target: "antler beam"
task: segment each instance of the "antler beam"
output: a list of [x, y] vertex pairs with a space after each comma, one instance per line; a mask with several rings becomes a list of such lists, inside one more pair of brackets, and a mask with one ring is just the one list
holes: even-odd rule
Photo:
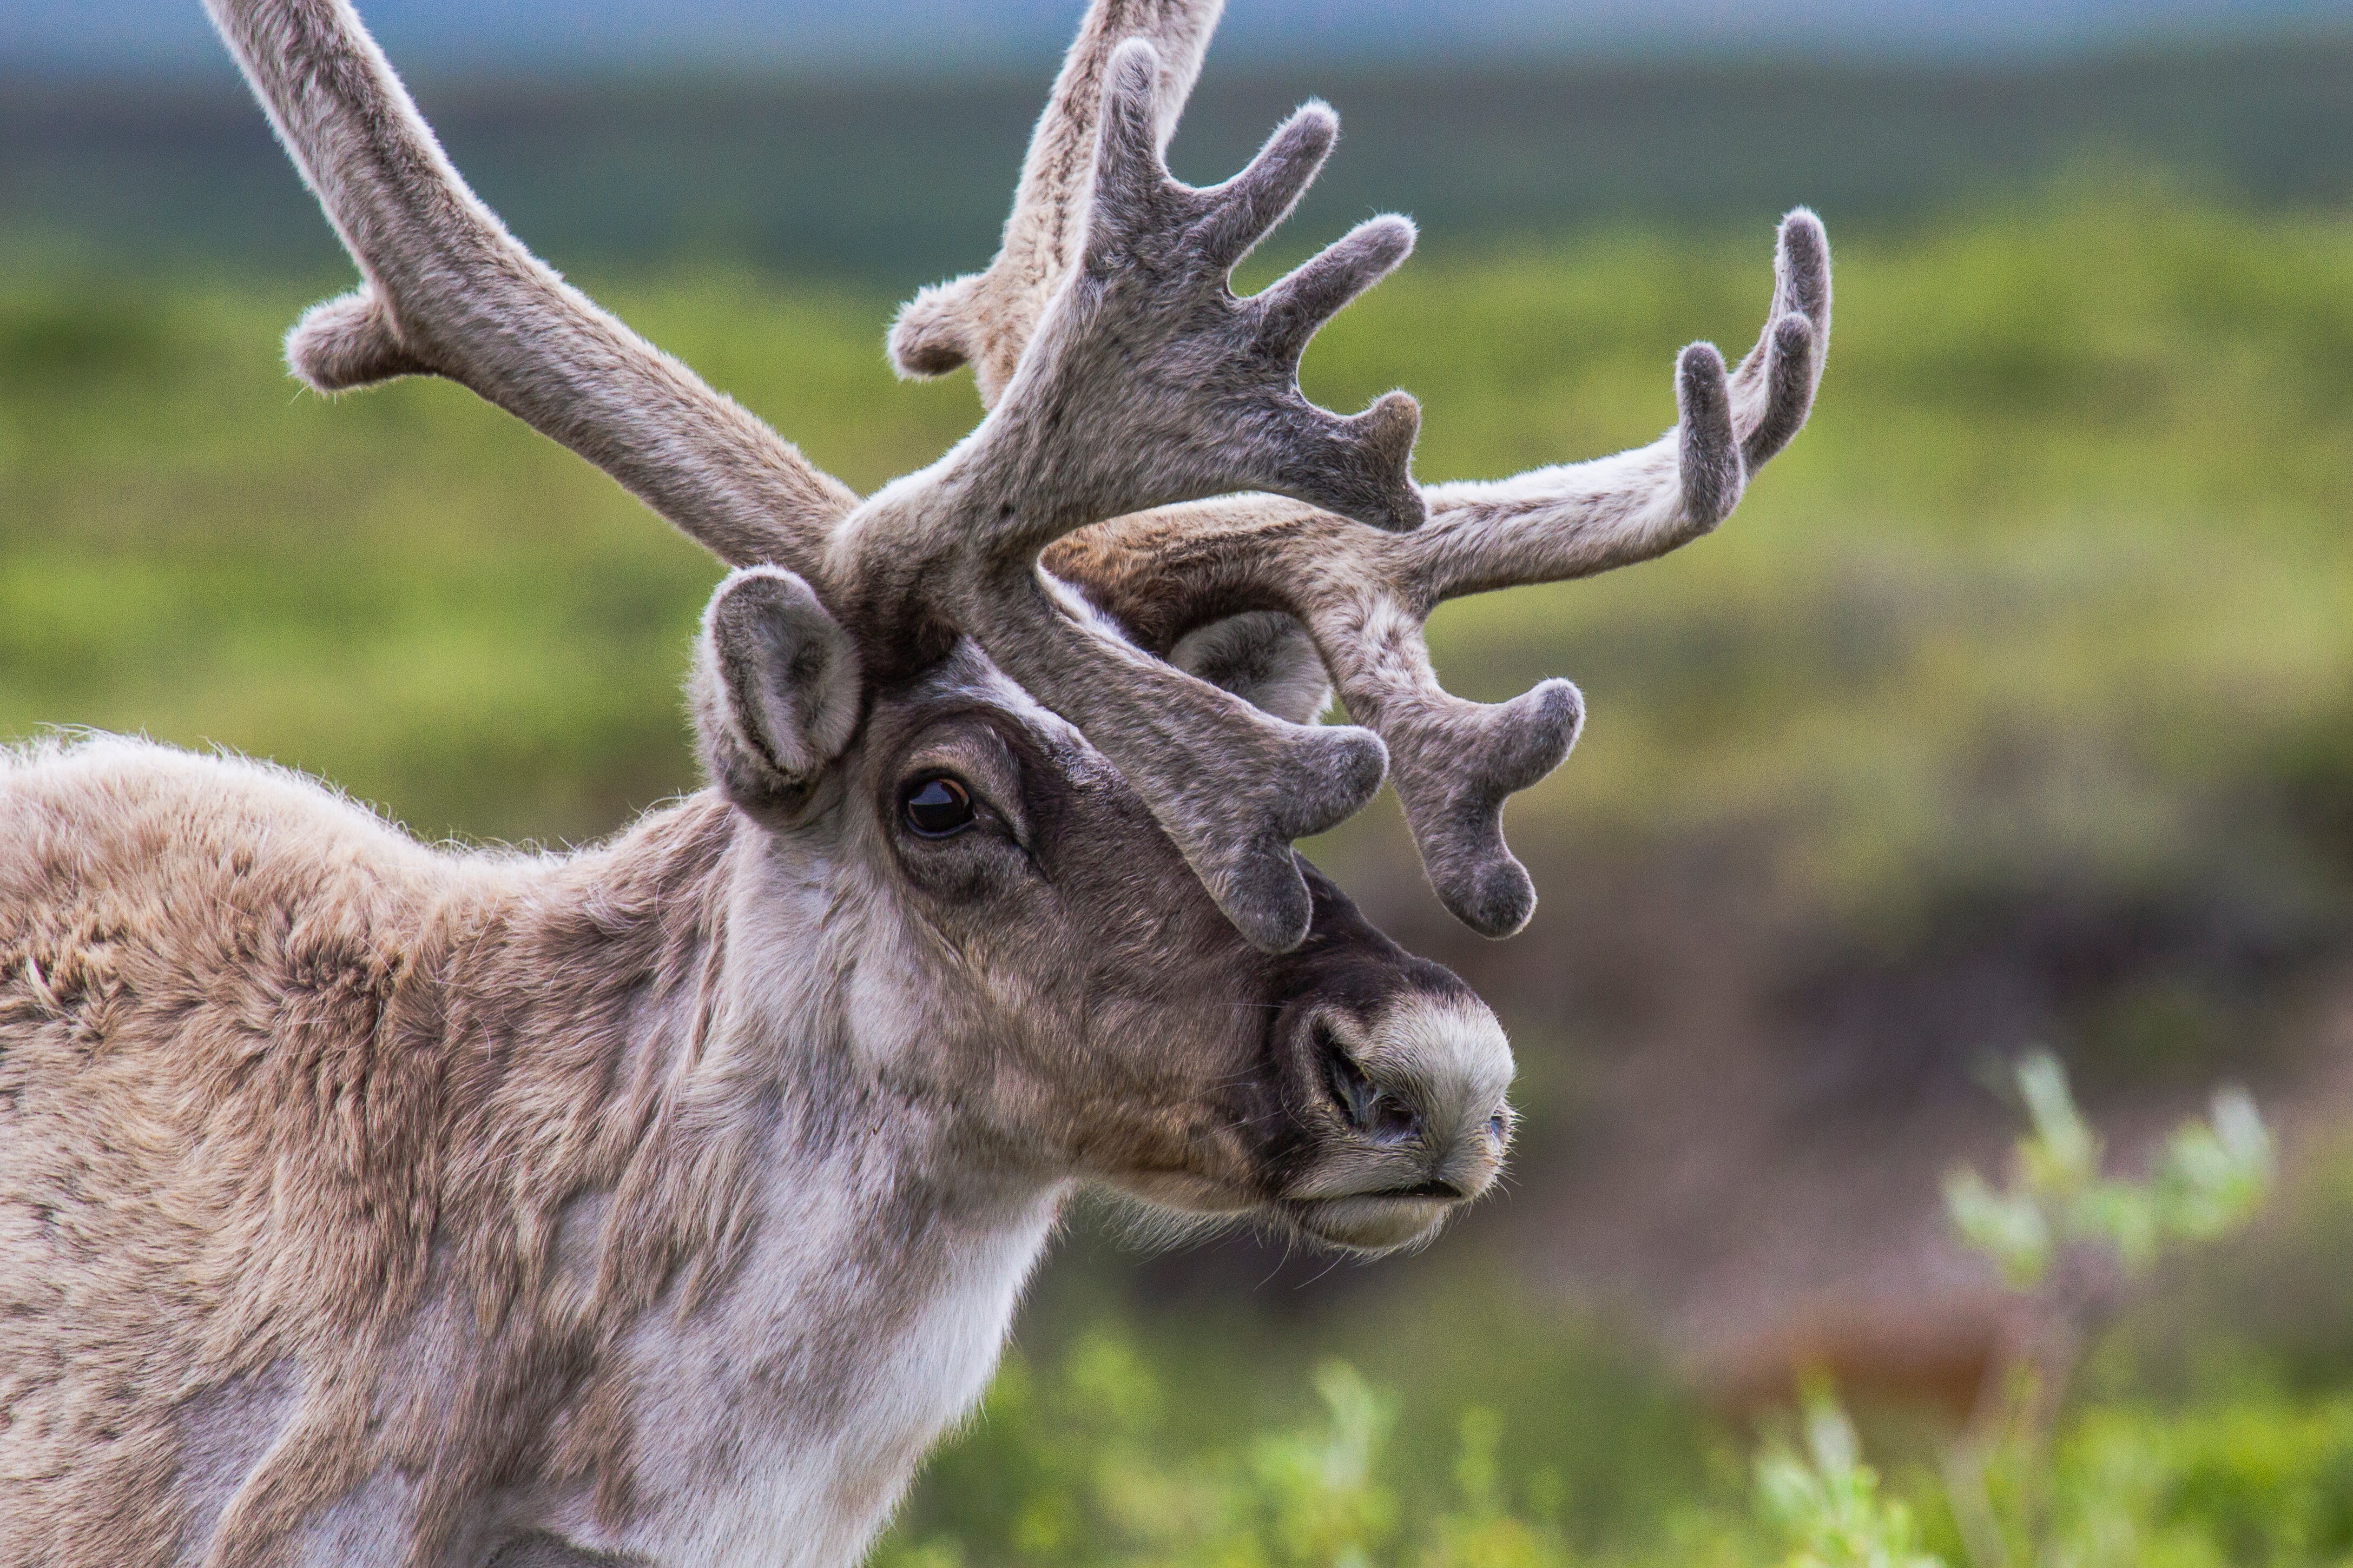
[[611, 318], [527, 251], [466, 185], [346, 0], [206, 0], [207, 10], [254, 87], [279, 134], [366, 279], [360, 289], [311, 309], [287, 338], [288, 362], [312, 387], [331, 394], [406, 374], [433, 374], [455, 380], [595, 464], [730, 565], [803, 563], [858, 499], [750, 414]]

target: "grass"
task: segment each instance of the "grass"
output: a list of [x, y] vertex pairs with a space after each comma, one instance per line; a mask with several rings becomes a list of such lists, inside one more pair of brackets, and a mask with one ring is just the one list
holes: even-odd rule
[[[1818, 1410], [1802, 1443], [1781, 1423], [1758, 1442], [1691, 1414], [1626, 1426], [1626, 1408], [1574, 1387], [1537, 1422], [1514, 1422], [1472, 1390], [1451, 1403], [1419, 1402], [1345, 1360], [1290, 1370], [1279, 1381], [1296, 1408], [1249, 1424], [1254, 1406], [1217, 1404], [1225, 1426], [1215, 1438], [1194, 1436], [1176, 1412], [1198, 1393], [1193, 1368], [1115, 1332], [1096, 1332], [1052, 1359], [1013, 1358], [973, 1433], [937, 1460], [909, 1512], [876, 1552], [881, 1568], [1312, 1568], [1378, 1563], [1411, 1568], [2340, 1568], [2353, 1552], [2353, 1399], [2246, 1382], [2184, 1402], [2128, 1397], [2084, 1405], [2035, 1456], [2031, 1483], [2013, 1466], [1989, 1478], [1987, 1500], [2006, 1531], [1972, 1555], [1936, 1468], [1905, 1460], [1881, 1469], [1854, 1451], [1852, 1427]], [[1596, 1529], [1592, 1492], [1571, 1489], [1559, 1462], [1594, 1454], [1621, 1508]], [[2031, 1531], [2020, 1517], [2033, 1491]]]

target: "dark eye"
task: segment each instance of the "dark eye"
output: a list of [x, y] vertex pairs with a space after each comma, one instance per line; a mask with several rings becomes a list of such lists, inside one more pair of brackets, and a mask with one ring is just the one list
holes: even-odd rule
[[968, 791], [955, 778], [934, 775], [910, 785], [902, 798], [902, 812], [908, 827], [918, 836], [934, 838], [953, 836], [972, 824], [977, 814]]

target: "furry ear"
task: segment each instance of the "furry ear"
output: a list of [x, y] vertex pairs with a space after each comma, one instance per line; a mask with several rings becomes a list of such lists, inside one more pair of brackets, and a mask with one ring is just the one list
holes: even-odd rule
[[733, 572], [717, 588], [702, 621], [689, 697], [706, 769], [714, 783], [737, 805], [758, 813], [791, 812], [804, 804], [821, 774], [847, 745], [860, 720], [862, 681], [854, 646], [802, 578], [779, 567], [761, 565]]
[[925, 379], [944, 374], [967, 363], [974, 350], [968, 335], [972, 323], [973, 298], [982, 275], [971, 275], [944, 283], [925, 287], [901, 308], [887, 340], [889, 357], [896, 373], [904, 379]]
[[1205, 624], [1187, 633], [1168, 652], [1167, 663], [1243, 699], [1263, 711], [1295, 723], [1311, 723], [1330, 704], [1332, 687], [1320, 655], [1303, 623], [1285, 613], [1264, 611], [1240, 614]]

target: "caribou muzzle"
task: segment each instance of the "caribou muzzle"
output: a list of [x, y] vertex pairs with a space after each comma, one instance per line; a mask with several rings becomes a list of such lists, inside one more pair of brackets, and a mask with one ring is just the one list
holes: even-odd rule
[[1514, 1119], [1504, 1097], [1514, 1068], [1507, 1040], [1490, 1012], [1469, 994], [1408, 988], [1364, 1019], [1346, 1007], [1320, 1007], [1310, 1028], [1302, 1067], [1320, 1079], [1303, 1107], [1311, 1130], [1310, 1158], [1285, 1185], [1281, 1206], [1285, 1218], [1315, 1238], [1352, 1248], [1383, 1250], [1426, 1238], [1456, 1208], [1485, 1193], [1501, 1169]]
[[1316, 932], [1299, 962], [1301, 988], [1276, 1025], [1292, 1142], [1282, 1159], [1274, 1207], [1286, 1222], [1314, 1239], [1356, 1249], [1385, 1250], [1425, 1239], [1457, 1208], [1486, 1193], [1501, 1170], [1514, 1119], [1505, 1098], [1515, 1068], [1505, 1034], [1484, 1004], [1445, 968], [1406, 953], [1364, 921], [1336, 889], [1310, 874], [1318, 897]]

